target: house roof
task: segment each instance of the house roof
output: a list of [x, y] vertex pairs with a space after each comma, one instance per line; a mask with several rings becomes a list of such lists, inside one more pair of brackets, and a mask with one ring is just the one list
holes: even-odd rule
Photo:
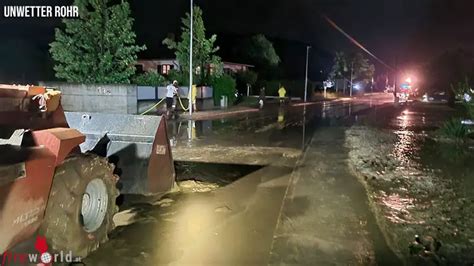
[[234, 65], [243, 66], [250, 67], [252, 68], [256, 66], [253, 65], [241, 63], [229, 62], [224, 61], [223, 63], [229, 65]]

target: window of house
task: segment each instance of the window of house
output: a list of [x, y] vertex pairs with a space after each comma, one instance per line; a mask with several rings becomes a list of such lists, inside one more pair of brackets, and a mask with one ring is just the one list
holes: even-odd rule
[[138, 74], [144, 73], [143, 65], [139, 64], [136, 64], [138, 65], [135, 65], [135, 73]]
[[161, 67], [161, 74], [167, 75], [171, 69], [171, 65], [167, 64], [163, 65]]

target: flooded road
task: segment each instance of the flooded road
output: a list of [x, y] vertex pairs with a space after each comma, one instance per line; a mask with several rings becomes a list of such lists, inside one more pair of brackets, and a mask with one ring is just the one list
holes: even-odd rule
[[168, 125], [170, 136], [175, 147], [190, 147], [211, 145], [228, 146], [247, 146], [280, 147], [302, 149], [310, 140], [315, 129], [321, 126], [328, 126], [340, 119], [356, 113], [371, 106], [391, 100], [390, 95], [382, 95], [377, 97], [351, 101], [345, 100], [299, 104], [281, 107], [277, 104], [267, 105], [263, 110], [256, 112], [243, 113], [227, 118], [212, 120], [188, 121], [170, 121]]
[[397, 258], [388, 248], [370, 210], [364, 188], [352, 174], [347, 165], [347, 151], [344, 145], [345, 138], [343, 127], [327, 127], [317, 130], [314, 134], [312, 140], [300, 162], [300, 166], [295, 169], [285, 197], [280, 218], [275, 233], [271, 255], [270, 264], [289, 265], [287, 264], [311, 265], [399, 265]]
[[456, 111], [441, 105], [427, 105], [418, 103], [413, 105], [381, 108], [367, 116], [372, 117], [366, 124], [360, 123], [346, 131], [347, 146], [350, 150], [349, 154], [350, 164], [360, 181], [366, 188], [371, 206], [376, 216], [377, 222], [385, 236], [388, 245], [404, 263], [412, 265], [471, 265], [474, 261], [474, 230], [474, 219], [472, 205], [474, 201], [472, 187], [474, 178], [472, 165], [473, 153], [469, 145], [458, 145], [454, 143], [440, 143], [437, 139], [438, 132], [435, 130]]
[[[394, 256], [388, 250], [369, 210], [364, 189], [344, 166], [348, 151], [343, 147], [344, 127], [358, 117], [358, 113], [392, 100], [385, 95], [371, 101], [367, 98], [353, 101], [338, 101], [294, 106], [282, 109], [277, 106], [269, 106], [262, 111], [211, 121], [179, 121], [170, 123], [170, 136], [173, 140], [178, 177], [181, 192], [172, 193], [159, 200], [137, 203], [126, 197], [122, 212], [115, 217], [120, 226], [111, 234], [110, 241], [83, 261], [88, 265], [257, 265], [297, 263], [302, 264], [364, 264], [391, 263]], [[275, 155], [269, 160], [264, 160], [265, 152], [257, 154], [249, 147], [266, 149], [270, 152], [272, 147], [283, 150], [280, 157]], [[200, 157], [195, 151], [201, 149], [210, 151], [215, 150]], [[296, 150], [301, 153], [295, 157], [287, 155]], [[229, 152], [241, 148], [245, 153]], [[194, 151], [191, 156], [186, 153], [187, 149]], [[277, 163], [286, 159], [285, 163]]]

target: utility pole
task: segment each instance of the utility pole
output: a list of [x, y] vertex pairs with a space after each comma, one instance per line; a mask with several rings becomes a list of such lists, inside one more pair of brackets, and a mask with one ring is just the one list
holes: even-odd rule
[[371, 83], [371, 94], [373, 94], [374, 83], [374, 79], [372, 76]]
[[312, 46], [307, 46], [306, 49], [307, 47], [306, 59], [306, 63], [305, 80], [305, 85], [304, 98], [304, 102], [308, 101], [307, 100], [307, 95], [308, 79], [308, 71], [309, 55], [309, 51], [311, 47]]
[[397, 103], [398, 103], [397, 92], [397, 88], [398, 70], [398, 59], [396, 54], [395, 59], [395, 68], [394, 72], [395, 72], [393, 76], [393, 88], [394, 102]]
[[193, 14], [193, 0], [190, 0], [190, 40], [189, 61], [189, 85], [188, 98], [189, 104], [188, 102], [189, 113], [190, 117], [192, 114], [192, 100], [193, 102], [192, 95], [193, 74], [193, 19], [194, 21]]
[[353, 75], [354, 75], [353, 71], [354, 65], [354, 61], [352, 61], [351, 64], [351, 69], [350, 84], [350, 97], [352, 97], [353, 87]]

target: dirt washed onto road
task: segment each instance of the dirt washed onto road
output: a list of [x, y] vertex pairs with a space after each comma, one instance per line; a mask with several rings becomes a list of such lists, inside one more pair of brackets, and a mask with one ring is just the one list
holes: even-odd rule
[[320, 128], [314, 135], [299, 165], [292, 174], [292, 179], [288, 188], [275, 234], [270, 260], [270, 265], [400, 265], [394, 254], [388, 249], [384, 240], [369, 209], [366, 194], [363, 187], [351, 173], [350, 169], [346, 166], [348, 150], [344, 146], [344, 128], [340, 127]]
[[[408, 264], [423, 265], [471, 265], [474, 261], [474, 193], [471, 188], [474, 182], [473, 150], [462, 152], [462, 148], [445, 147], [430, 141], [425, 130], [412, 130], [419, 125], [417, 121], [408, 122], [413, 116], [417, 116], [416, 111], [405, 110], [400, 113], [398, 127], [393, 125], [387, 129], [378, 129], [368, 126], [354, 126], [346, 131], [346, 145], [349, 149], [349, 163], [353, 171], [367, 190], [371, 207], [388, 244], [397, 255]], [[426, 120], [424, 114], [419, 116], [420, 124], [424, 124]], [[449, 149], [455, 150], [456, 157], [449, 153]]]

